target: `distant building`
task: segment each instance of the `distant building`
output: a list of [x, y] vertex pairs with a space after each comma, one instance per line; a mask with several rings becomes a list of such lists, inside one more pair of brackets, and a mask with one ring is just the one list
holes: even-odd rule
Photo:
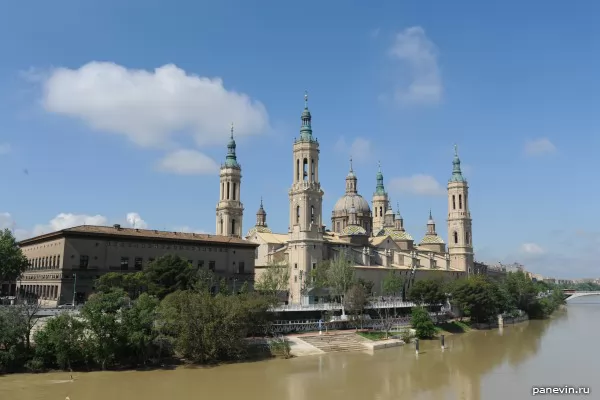
[[143, 270], [153, 260], [167, 254], [176, 254], [190, 261], [194, 265], [214, 272], [218, 277], [227, 279], [232, 286], [239, 287], [245, 282], [253, 283], [255, 250], [258, 245], [240, 238], [202, 234], [127, 228], [116, 225], [112, 227], [102, 226], [80, 226], [66, 229], [24, 240], [19, 244], [30, 265], [17, 285], [19, 295], [35, 297], [47, 305], [71, 303], [75, 297], [77, 302], [82, 302], [93, 292], [95, 279], [108, 272], [134, 272]]

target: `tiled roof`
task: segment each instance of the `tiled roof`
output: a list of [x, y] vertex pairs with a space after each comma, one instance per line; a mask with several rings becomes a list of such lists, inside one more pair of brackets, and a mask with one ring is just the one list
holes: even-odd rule
[[445, 243], [443, 239], [440, 236], [436, 235], [427, 235], [421, 240], [420, 244], [443, 244]]
[[231, 244], [256, 247], [257, 245], [249, 241], [238, 238], [208, 234], [154, 230], [144, 229], [126, 228], [118, 226], [104, 226], [82, 225], [42, 235], [21, 241], [19, 244], [24, 245], [45, 240], [59, 236], [72, 234], [79, 235], [89, 235], [94, 236], [130, 238], [149, 239], [153, 239], [175, 241], [189, 241], [209, 243], [214, 243]]
[[362, 226], [356, 225], [347, 225], [342, 231], [341, 235], [344, 236], [362, 235], [366, 235], [366, 231]]
[[347, 240], [345, 240], [341, 239], [337, 233], [332, 231], [328, 231], [323, 234], [323, 238], [325, 242], [336, 244], [348, 244]]
[[250, 237], [251, 236], [255, 233], [272, 233], [272, 232], [268, 227], [264, 226], [255, 226], [249, 230], [246, 236], [246, 237]]
[[394, 241], [409, 240], [413, 240], [412, 236], [406, 232], [404, 231], [397, 230], [393, 228], [387, 227], [385, 227], [381, 229], [374, 235], [378, 237], [383, 236], [391, 236]]

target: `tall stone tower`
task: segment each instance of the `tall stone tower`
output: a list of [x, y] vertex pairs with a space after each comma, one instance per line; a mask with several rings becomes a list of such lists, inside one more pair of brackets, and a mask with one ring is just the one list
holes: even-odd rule
[[376, 176], [376, 189], [373, 195], [372, 201], [373, 205], [373, 232], [377, 232], [379, 230], [384, 226], [385, 220], [385, 216], [388, 209], [389, 200], [387, 192], [385, 190], [383, 180], [383, 175], [381, 169], [381, 165], [379, 162], [379, 167], [378, 172]]
[[291, 271], [290, 276], [290, 295], [289, 302], [298, 304], [302, 302], [303, 295], [302, 290], [309, 283], [310, 273], [323, 259], [323, 241], [322, 204], [323, 191], [321, 189], [319, 181], [319, 142], [312, 136], [311, 115], [307, 105], [309, 95], [305, 94], [305, 107], [301, 116], [300, 138], [295, 141], [293, 147], [293, 184], [289, 191], [290, 211], [288, 253]]
[[455, 269], [463, 270], [469, 274], [473, 273], [474, 257], [472, 241], [472, 222], [469, 209], [468, 188], [467, 182], [462, 175], [457, 147], [455, 144], [455, 153], [453, 163], [453, 172], [448, 184], [448, 250], [450, 258], [450, 266]]
[[241, 188], [241, 165], [237, 162], [236, 151], [236, 144], [233, 135], [233, 125], [232, 123], [230, 140], [227, 146], [228, 150], [226, 158], [220, 169], [220, 198], [216, 210], [216, 234], [225, 236], [242, 237], [242, 233], [243, 205], [240, 198]]

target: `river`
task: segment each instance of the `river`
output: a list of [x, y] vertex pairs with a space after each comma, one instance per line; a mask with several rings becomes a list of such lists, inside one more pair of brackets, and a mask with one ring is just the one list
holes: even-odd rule
[[413, 345], [380, 350], [373, 353], [340, 353], [228, 365], [211, 368], [183, 368], [172, 370], [76, 373], [72, 382], [68, 373], [20, 374], [0, 377], [0, 400], [64, 400], [68, 395], [71, 400], [185, 400], [191, 399], [298, 400], [388, 400], [441, 400], [445, 399], [478, 400], [523, 399], [531, 396], [533, 386], [566, 385], [591, 387], [591, 395], [586, 398], [600, 398], [600, 382], [594, 388], [600, 367], [600, 298], [591, 296], [572, 300], [567, 311], [558, 312], [551, 320], [525, 322], [499, 330], [475, 331], [446, 338], [447, 349], [442, 351], [437, 341], [422, 341], [420, 356], [416, 356]]

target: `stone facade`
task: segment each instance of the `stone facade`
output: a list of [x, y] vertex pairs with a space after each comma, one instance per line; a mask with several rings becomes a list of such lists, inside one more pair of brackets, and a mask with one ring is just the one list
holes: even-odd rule
[[238, 238], [203, 234], [124, 228], [116, 224], [114, 227], [94, 226], [82, 226], [70, 228], [21, 241], [19, 245], [30, 263], [28, 270], [24, 273], [17, 286], [20, 294], [38, 298], [48, 305], [71, 303], [75, 294], [76, 302], [82, 302], [93, 292], [95, 279], [108, 272], [134, 272], [143, 270], [152, 260], [168, 254], [175, 254], [187, 259], [196, 266], [214, 271], [217, 276], [226, 278], [232, 286], [239, 287], [245, 282], [253, 283], [256, 244]]

